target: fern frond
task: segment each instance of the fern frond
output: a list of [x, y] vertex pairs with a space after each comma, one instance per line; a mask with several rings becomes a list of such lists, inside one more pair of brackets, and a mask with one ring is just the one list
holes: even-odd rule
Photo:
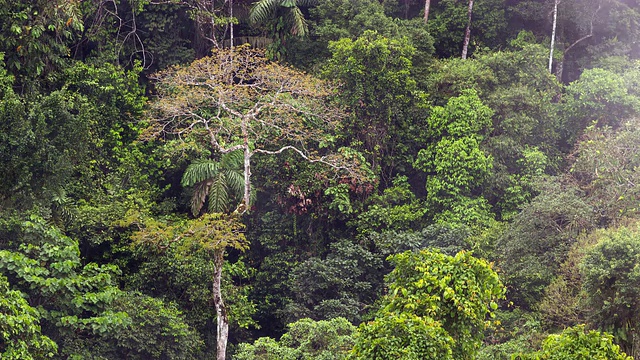
[[272, 17], [276, 10], [279, 5], [280, 7], [280, 0], [258, 0], [253, 6], [250, 11], [249, 18], [252, 23], [261, 23], [265, 22]]
[[181, 183], [182, 187], [188, 187], [200, 182], [204, 181], [215, 176], [219, 171], [220, 166], [219, 163], [209, 159], [205, 159], [203, 160], [198, 160], [190, 164], [185, 171], [182, 178]]
[[225, 179], [224, 173], [219, 173], [216, 177], [212, 179], [212, 185], [209, 192], [208, 205], [209, 212], [217, 212], [221, 213], [226, 211], [229, 206], [229, 197], [227, 185]]

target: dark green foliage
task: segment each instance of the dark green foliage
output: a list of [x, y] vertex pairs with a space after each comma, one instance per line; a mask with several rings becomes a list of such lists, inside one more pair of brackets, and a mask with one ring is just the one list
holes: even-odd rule
[[53, 91], [40, 94], [36, 92], [20, 97], [11, 91], [11, 78], [3, 78], [7, 86], [0, 101], [1, 130], [0, 156], [7, 169], [0, 174], [0, 198], [4, 202], [23, 209], [41, 201], [46, 207], [54, 194], [60, 194], [63, 189], [77, 196], [87, 196], [96, 189], [90, 185], [99, 185], [104, 179], [104, 175], [122, 163], [126, 155], [124, 147], [139, 135], [133, 118], [140, 115], [145, 99], [137, 82], [137, 72], [126, 72], [107, 63], [98, 69], [78, 62], [56, 77]]
[[75, 1], [61, 0], [50, 1], [38, 0], [19, 1], [3, 0], [0, 3], [0, 53], [4, 53], [6, 57], [7, 69], [13, 74], [17, 76], [17, 86], [31, 90], [39, 90], [35, 82], [63, 67], [65, 60], [69, 55], [69, 47], [83, 28], [83, 23], [78, 5]]
[[[468, 20], [468, 3], [464, 1], [442, 0], [432, 4], [428, 26], [429, 31], [435, 39], [436, 54], [440, 57], [459, 57], [461, 53], [465, 31]], [[471, 54], [476, 49], [483, 51], [501, 45], [504, 40], [507, 23], [505, 17], [505, 2], [501, 0], [481, 0], [474, 3], [471, 33]]]
[[329, 319], [339, 317], [343, 317], [356, 324], [361, 323], [364, 310], [375, 301], [378, 295], [376, 291], [379, 287], [383, 272], [382, 258], [359, 245], [348, 241], [345, 240], [331, 244], [330, 252], [325, 259], [313, 258], [307, 260], [294, 267], [289, 280], [295, 303], [298, 308], [296, 313], [316, 319]]
[[380, 176], [380, 180], [385, 187], [391, 184], [393, 175], [398, 171], [408, 171], [411, 161], [411, 153], [415, 150], [421, 123], [426, 111], [425, 94], [417, 89], [416, 82], [411, 75], [412, 63], [411, 59], [416, 50], [406, 38], [399, 39], [387, 38], [373, 31], [367, 31], [355, 41], [345, 38], [330, 44], [330, 49], [333, 55], [325, 70], [325, 75], [337, 80], [343, 85], [340, 99], [353, 113], [343, 125], [343, 130], [354, 148], [362, 149], [374, 172]]
[[[552, 73], [548, 69], [553, 0], [475, 0], [471, 28], [470, 59], [459, 59], [467, 18], [467, 0], [432, 0], [428, 23], [423, 20], [424, 0], [152, 0], [0, 0], [0, 235], [0, 358], [170, 359], [213, 358], [217, 316], [226, 319], [218, 298], [226, 302], [231, 353], [245, 359], [507, 359], [520, 352], [526, 359], [621, 358], [610, 337], [584, 328], [610, 331], [629, 354], [637, 354], [637, 224], [638, 219], [640, 75], [638, 64], [640, 17], [638, 0], [560, 0]], [[231, 212], [243, 191], [242, 154], [225, 150], [244, 146], [251, 157], [252, 189], [247, 213], [221, 227], [219, 215], [198, 216], [206, 205], [211, 212]], [[332, 150], [343, 146], [340, 159], [360, 168], [355, 172], [332, 172], [319, 162], [303, 164], [298, 153], [265, 154], [293, 144], [309, 158], [333, 162]], [[470, 252], [495, 260], [509, 296], [494, 319], [491, 314], [504, 290], [488, 262], [471, 257]], [[235, 45], [246, 41], [264, 50], [224, 50], [231, 42], [231, 24]], [[302, 67], [325, 78], [322, 83], [291, 68]], [[565, 334], [549, 338], [538, 353], [544, 335], [570, 326]], [[172, 65], [196, 60], [192, 66], [161, 71]], [[149, 84], [145, 74], [153, 70], [161, 81]], [[282, 66], [268, 59], [285, 59], [291, 66]]]
[[580, 269], [583, 279], [582, 287], [586, 294], [587, 301], [592, 310], [593, 320], [596, 325], [612, 333], [625, 351], [632, 353], [637, 346], [636, 331], [638, 324], [637, 312], [640, 305], [638, 292], [640, 277], [638, 264], [640, 260], [640, 233], [637, 228], [624, 228], [614, 229], [599, 234], [599, 241], [586, 255], [580, 265]]
[[406, 176], [399, 176], [393, 180], [393, 186], [385, 189], [381, 195], [374, 194], [368, 199], [370, 203], [368, 207], [358, 215], [357, 220], [352, 221], [357, 228], [359, 234], [365, 235], [371, 232], [402, 231], [417, 228], [425, 221], [424, 216], [427, 210], [422, 201], [418, 200], [416, 196], [411, 190], [410, 185]]
[[472, 246], [469, 242], [470, 229], [464, 226], [457, 225], [433, 224], [419, 231], [411, 232], [407, 231], [403, 232], [392, 231], [388, 231], [380, 233], [372, 233], [370, 237], [376, 246], [379, 252], [385, 255], [390, 255], [400, 253], [407, 250], [436, 249], [447, 255], [452, 256], [463, 250], [471, 250]]
[[252, 7], [250, 15], [250, 21], [257, 23], [264, 23], [276, 14], [280, 14], [283, 18], [279, 20], [282, 24], [278, 27], [287, 29], [285, 31], [297, 36], [304, 36], [308, 34], [308, 26], [300, 7], [307, 7], [317, 5], [317, 0], [258, 0]]
[[240, 151], [234, 151], [222, 155], [219, 162], [208, 159], [193, 162], [186, 169], [181, 182], [183, 187], [194, 187], [191, 199], [191, 210], [193, 215], [197, 216], [200, 212], [207, 198], [208, 198], [208, 208], [209, 212], [227, 212], [240, 201], [244, 192], [243, 161], [243, 153]]
[[[115, 278], [119, 270], [113, 265], [82, 264], [77, 242], [63, 235], [60, 230], [47, 224], [41, 219], [34, 216], [12, 231], [19, 237], [20, 244], [15, 244], [7, 250], [0, 250], [0, 271], [11, 280], [12, 291], [18, 291], [28, 298], [29, 305], [37, 309], [37, 317], [42, 327], [42, 333], [57, 343], [59, 356], [65, 358], [69, 356], [80, 356], [84, 358], [149, 358], [191, 358], [190, 354], [195, 354], [201, 345], [200, 337], [185, 324], [177, 309], [167, 308], [159, 301], [139, 295], [126, 293], [115, 287]], [[153, 349], [144, 346], [141, 341], [154, 344]], [[146, 326], [147, 321], [155, 321], [157, 326]]]
[[583, 231], [587, 231], [594, 227], [594, 213], [592, 208], [585, 200], [581, 191], [574, 186], [564, 183], [558, 178], [549, 178], [544, 183], [540, 194], [515, 217], [512, 223], [496, 245], [497, 256], [499, 264], [505, 275], [505, 281], [509, 290], [509, 298], [518, 305], [530, 308], [541, 299], [544, 289], [551, 281], [555, 272], [563, 261], [569, 249]]

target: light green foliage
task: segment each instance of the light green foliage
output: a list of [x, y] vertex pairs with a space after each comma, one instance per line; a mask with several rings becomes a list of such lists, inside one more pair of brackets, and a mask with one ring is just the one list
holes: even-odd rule
[[594, 124], [598, 127], [610, 126], [617, 129], [624, 120], [635, 116], [640, 110], [640, 98], [634, 93], [635, 89], [627, 82], [623, 76], [607, 70], [599, 69], [591, 69], [585, 71], [578, 79], [567, 86], [563, 107], [565, 126], [569, 132], [565, 136], [569, 138], [569, 144], [579, 137], [587, 126]]
[[342, 125], [344, 134], [353, 146], [363, 150], [374, 171], [379, 174], [383, 183], [390, 183], [392, 174], [399, 168], [407, 169], [410, 163], [410, 153], [416, 146], [416, 139], [420, 131], [420, 117], [424, 116], [425, 94], [417, 89], [416, 82], [411, 75], [412, 63], [411, 58], [416, 50], [407, 39], [389, 39], [373, 31], [367, 31], [354, 41], [346, 38], [330, 43], [329, 48], [333, 54], [325, 69], [325, 76], [338, 80], [342, 84], [340, 99], [353, 113]]
[[233, 359], [245, 360], [338, 360], [347, 358], [347, 354], [353, 345], [353, 335], [356, 329], [350, 322], [343, 318], [338, 317], [330, 320], [315, 321], [305, 318], [288, 325], [288, 330], [281, 338], [279, 342], [272, 339], [263, 337], [257, 340], [252, 344], [241, 344]]
[[492, 166], [492, 158], [480, 148], [480, 144], [491, 125], [492, 110], [483, 104], [474, 90], [468, 90], [458, 97], [451, 98], [445, 107], [434, 107], [428, 121], [428, 137], [432, 143], [425, 149], [420, 150], [414, 166], [427, 173], [426, 188], [427, 192], [426, 203], [431, 213], [440, 223], [459, 223], [481, 228], [488, 225], [491, 220], [488, 204], [485, 199], [474, 195], [488, 175]]
[[638, 266], [640, 259], [640, 232], [635, 226], [631, 228], [624, 228], [614, 229], [601, 233], [599, 242], [588, 252], [580, 265], [580, 269], [583, 280], [583, 289], [586, 293], [588, 305], [593, 309], [593, 319], [596, 325], [612, 333], [623, 347], [625, 351], [632, 352], [636, 346], [636, 330], [639, 324], [637, 316], [640, 306], [639, 298], [640, 280], [640, 270]]
[[[419, 252], [407, 252], [389, 257], [395, 268], [387, 277], [388, 293], [382, 300], [382, 308], [377, 314], [373, 322], [361, 325], [360, 330], [362, 337], [358, 337], [355, 353], [359, 356], [365, 351], [375, 354], [376, 349], [371, 347], [379, 341], [384, 350], [378, 359], [391, 359], [402, 352], [402, 346], [410, 346], [412, 359], [423, 357], [429, 359], [445, 358], [458, 359], [472, 359], [479, 349], [483, 336], [482, 332], [487, 324], [487, 319], [497, 307], [497, 301], [503, 297], [504, 289], [497, 275], [486, 261], [475, 258], [468, 252], [460, 252], [454, 256], [445, 255], [437, 251], [423, 250]], [[391, 337], [390, 343], [385, 343], [384, 337], [390, 335], [396, 327], [405, 328], [409, 339], [427, 334], [431, 345], [424, 347], [418, 342], [402, 337]], [[382, 333], [372, 333], [371, 329], [381, 329]]]
[[324, 192], [325, 195], [332, 197], [332, 201], [329, 205], [329, 208], [343, 214], [351, 214], [353, 211], [349, 195], [349, 184], [338, 184], [338, 185], [327, 188]]
[[13, 359], [22, 359], [29, 360], [51, 358], [57, 351], [57, 345], [49, 338], [41, 334], [41, 329], [39, 323], [39, 314], [37, 310], [30, 306], [19, 291], [11, 290], [6, 277], [0, 274], [0, 358]]
[[455, 341], [439, 323], [431, 318], [415, 315], [409, 312], [399, 313], [394, 313], [382, 315], [364, 325], [359, 327], [355, 345], [350, 359], [375, 360], [391, 360], [395, 359], [418, 360], [455, 360], [452, 349]]
[[217, 213], [207, 213], [196, 219], [184, 221], [167, 222], [152, 218], [146, 218], [137, 213], [133, 213], [123, 222], [138, 225], [141, 230], [134, 233], [132, 239], [135, 245], [139, 245], [153, 247], [161, 251], [175, 245], [178, 249], [186, 251], [193, 250], [202, 250], [214, 253], [224, 253], [227, 248], [231, 248], [242, 251], [247, 249], [248, 244], [242, 230], [244, 226], [236, 216]]
[[565, 329], [560, 335], [550, 335], [544, 342], [540, 351], [529, 354], [522, 354], [514, 355], [511, 359], [518, 360], [590, 360], [594, 359], [611, 360], [632, 360], [633, 358], [621, 351], [619, 346], [614, 344], [612, 335], [593, 330], [587, 331], [584, 325], [581, 325]]

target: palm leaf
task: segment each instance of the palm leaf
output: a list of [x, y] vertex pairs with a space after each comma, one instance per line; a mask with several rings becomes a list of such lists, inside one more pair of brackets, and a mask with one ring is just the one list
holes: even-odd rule
[[180, 184], [184, 187], [188, 187], [214, 177], [219, 171], [219, 163], [209, 159], [202, 160], [198, 160], [188, 166], [184, 173]]
[[234, 197], [240, 199], [244, 196], [244, 189], [245, 183], [244, 174], [242, 171], [232, 170], [225, 170], [224, 173], [225, 179], [227, 183], [228, 188], [231, 190]]
[[275, 12], [279, 5], [280, 7], [281, 0], [260, 0], [255, 3], [251, 9], [249, 16], [250, 21], [254, 23], [263, 23], [267, 21]]
[[303, 36], [307, 35], [308, 31], [308, 26], [303, 14], [299, 7], [292, 7], [287, 13], [286, 18], [287, 23], [290, 24], [290, 31], [292, 35], [297, 36]]
[[220, 169], [242, 169], [244, 164], [244, 155], [242, 151], [238, 150], [227, 153], [223, 154], [220, 161]]
[[224, 175], [221, 171], [216, 177], [212, 179], [212, 184], [210, 188], [209, 193], [208, 205], [209, 212], [225, 212], [229, 205], [229, 197], [228, 190]]
[[204, 180], [195, 184], [194, 188], [194, 192], [191, 198], [190, 202], [192, 214], [196, 216], [200, 213], [210, 189], [213, 182], [211, 178]]
[[311, 7], [315, 6], [319, 4], [319, 1], [317, 0], [297, 0], [296, 3], [298, 7]]

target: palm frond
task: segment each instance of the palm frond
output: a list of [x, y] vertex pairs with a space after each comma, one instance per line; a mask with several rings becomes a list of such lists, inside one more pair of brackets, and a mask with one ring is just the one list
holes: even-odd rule
[[223, 154], [220, 161], [220, 169], [242, 169], [244, 164], [244, 156], [243, 151], [239, 150], [227, 153]]
[[304, 36], [308, 34], [308, 26], [303, 14], [299, 7], [292, 7], [287, 13], [287, 21], [290, 25], [291, 30], [290, 31], [292, 35], [297, 36]]
[[280, 6], [281, 0], [260, 0], [255, 3], [251, 9], [249, 16], [250, 21], [254, 23], [262, 23], [267, 21], [275, 12], [278, 6]]
[[227, 183], [228, 188], [232, 191], [233, 196], [239, 199], [243, 197], [244, 193], [244, 189], [245, 183], [244, 174], [242, 171], [232, 170], [227, 170], [223, 172]]
[[216, 177], [212, 179], [212, 185], [209, 192], [208, 205], [209, 212], [217, 212], [221, 213], [226, 211], [229, 206], [229, 195], [225, 177], [223, 173], [219, 173]]
[[194, 188], [194, 192], [191, 198], [190, 204], [192, 213], [194, 216], [198, 216], [203, 206], [210, 189], [214, 181], [210, 178], [203, 181], [199, 182], [195, 184]]
[[189, 165], [185, 171], [182, 178], [181, 183], [182, 187], [188, 187], [200, 182], [204, 181], [215, 176], [219, 171], [219, 163], [209, 159], [202, 160], [198, 160]]
[[319, 4], [319, 0], [297, 0], [296, 2], [298, 7], [311, 7], [315, 6]]

